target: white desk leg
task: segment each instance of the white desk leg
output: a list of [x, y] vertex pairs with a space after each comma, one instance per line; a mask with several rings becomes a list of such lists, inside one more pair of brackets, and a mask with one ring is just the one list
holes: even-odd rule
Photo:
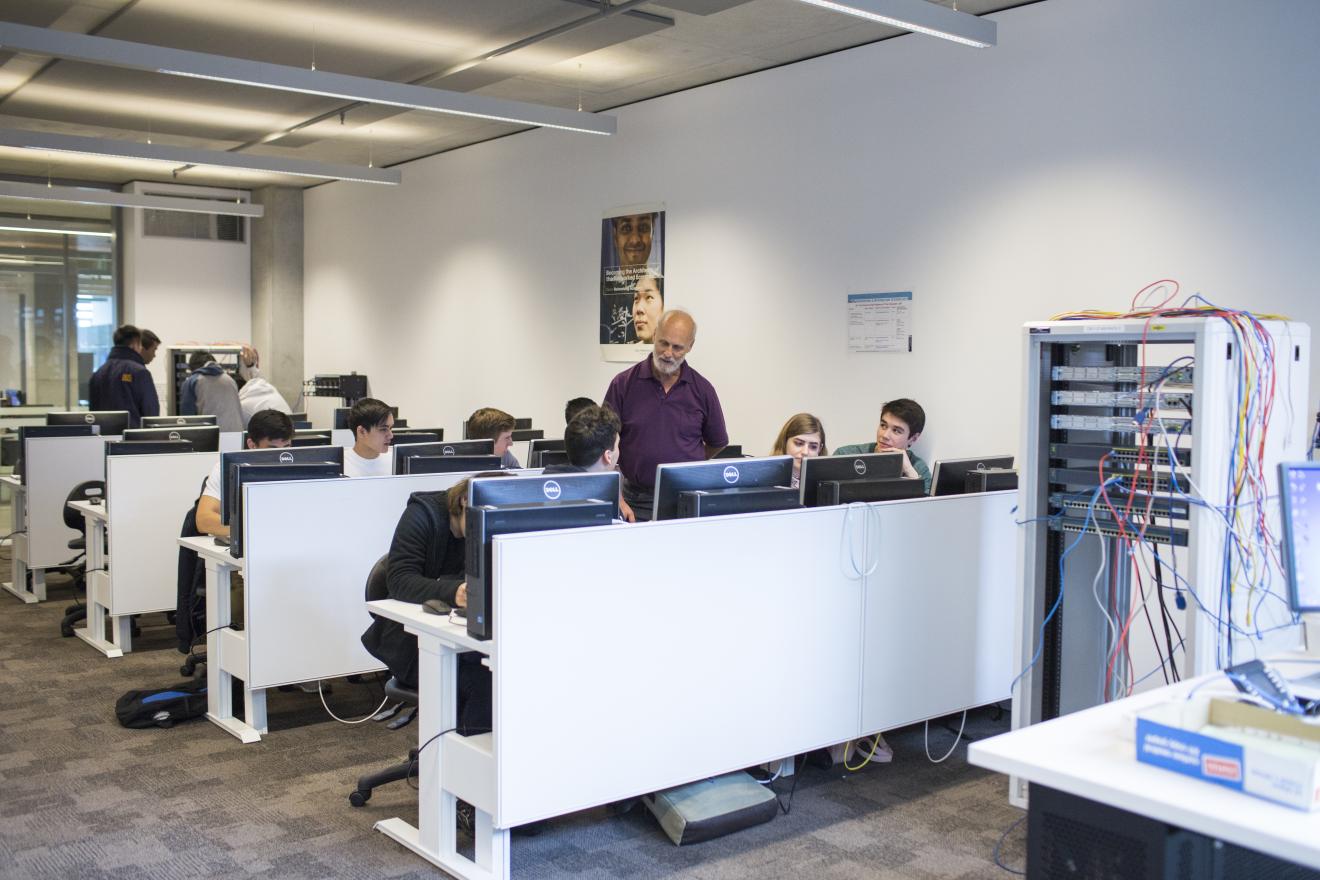
[[268, 734], [266, 706], [266, 689], [253, 689], [244, 682], [244, 703], [245, 711], [244, 716], [249, 726], [253, 728], [258, 733], [263, 735]]
[[[233, 686], [236, 678], [225, 668], [225, 627], [231, 622], [230, 587], [234, 567], [208, 558], [205, 560], [206, 576], [207, 671], [208, 683], [208, 719], [244, 743], [259, 742], [260, 734], [256, 728], [233, 716]], [[248, 719], [253, 718], [254, 706], [247, 688], [243, 692]], [[265, 725], [264, 691], [260, 700], [261, 721], [263, 729]], [[247, 648], [245, 640], [241, 647]]]
[[[12, 561], [11, 581], [0, 585], [6, 590], [28, 604], [44, 601], [46, 597], [44, 570], [30, 570], [26, 564], [29, 543], [25, 531], [27, 527], [26, 510], [26, 488], [13, 488], [11, 531], [15, 532], [10, 541]], [[29, 574], [32, 580], [29, 586]]]
[[491, 829], [489, 815], [478, 811], [473, 861], [456, 852], [455, 796], [444, 788], [439, 742], [431, 739], [456, 726], [457, 655], [433, 637], [419, 636], [419, 684], [418, 745], [425, 746], [418, 759], [419, 827], [413, 827], [398, 817], [376, 823], [375, 828], [460, 880], [509, 880], [509, 831]]
[[[117, 658], [131, 649], [128, 640], [128, 617], [115, 617], [109, 613], [111, 609], [110, 582], [106, 574], [104, 529], [101, 523], [89, 517], [85, 517], [86, 575], [86, 615], [84, 628], [76, 629], [73, 634], [109, 658]], [[110, 640], [106, 640], [105, 633], [107, 618], [110, 622], [111, 632]]]

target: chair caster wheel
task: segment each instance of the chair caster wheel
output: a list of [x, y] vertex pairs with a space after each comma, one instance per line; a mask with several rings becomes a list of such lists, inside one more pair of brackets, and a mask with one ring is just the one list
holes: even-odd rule
[[367, 803], [371, 795], [369, 791], [365, 792], [356, 790], [349, 795], [349, 801], [352, 807], [362, 807]]

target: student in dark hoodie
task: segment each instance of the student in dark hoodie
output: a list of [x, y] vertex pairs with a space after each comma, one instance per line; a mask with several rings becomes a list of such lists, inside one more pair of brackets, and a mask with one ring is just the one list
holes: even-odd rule
[[[414, 603], [437, 598], [454, 607], [466, 607], [465, 546], [466, 507], [469, 481], [464, 480], [445, 491], [413, 493], [397, 526], [389, 552], [387, 587], [389, 598]], [[458, 732], [465, 736], [491, 730], [491, 687], [489, 670], [481, 665], [479, 653], [469, 652], [459, 655], [457, 682], [458, 698]], [[418, 650], [415, 637], [407, 633], [400, 623], [376, 617], [361, 639], [368, 652], [387, 665], [391, 673], [406, 687], [418, 687]], [[509, 476], [503, 473], [485, 473], [482, 477]]]
[[221, 432], [243, 432], [244, 425], [237, 384], [209, 352], [199, 351], [192, 354], [189, 359], [190, 374], [182, 386], [179, 408], [180, 415], [215, 415]]
[[153, 380], [144, 360], [143, 331], [133, 325], [126, 324], [116, 330], [113, 337], [113, 346], [105, 362], [92, 375], [89, 382], [89, 408], [94, 411], [127, 411], [129, 415], [129, 427], [139, 428], [142, 416], [158, 416], [160, 412], [159, 400]]

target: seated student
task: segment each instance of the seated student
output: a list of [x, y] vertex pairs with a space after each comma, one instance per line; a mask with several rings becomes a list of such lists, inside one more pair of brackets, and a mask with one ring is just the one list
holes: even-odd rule
[[188, 360], [191, 373], [183, 383], [180, 393], [179, 415], [216, 415], [220, 432], [242, 432], [244, 424], [237, 385], [234, 380], [215, 359], [211, 352], [199, 351], [193, 353]]
[[595, 402], [591, 398], [583, 397], [578, 397], [568, 400], [565, 407], [565, 424], [570, 423], [577, 414], [587, 407], [594, 406]]
[[502, 410], [490, 407], [477, 409], [467, 420], [467, 439], [490, 439], [494, 441], [494, 455], [502, 457], [501, 466], [506, 469], [518, 469], [522, 466], [511, 451], [512, 435], [516, 422], [515, 418]]
[[392, 471], [392, 461], [388, 453], [393, 440], [394, 417], [390, 408], [378, 399], [364, 398], [354, 404], [349, 413], [349, 428], [354, 432], [354, 445], [344, 451], [344, 472], [347, 477], [390, 476]]
[[[248, 425], [246, 444], [247, 449], [282, 448], [290, 446], [294, 433], [293, 425], [287, 414], [274, 410], [264, 410], [253, 415]], [[198, 531], [204, 534], [226, 538], [230, 537], [230, 527], [221, 523], [221, 464], [217, 462], [207, 479], [201, 496], [196, 507], [196, 526]]]
[[782, 427], [776, 439], [770, 455], [792, 455], [794, 459], [792, 481], [792, 488], [799, 488], [801, 466], [803, 458], [827, 455], [824, 425], [817, 417], [808, 413], [798, 413], [788, 419]]
[[542, 470], [544, 474], [555, 474], [612, 471], [616, 469], [619, 455], [619, 440], [620, 422], [616, 414], [607, 407], [592, 405], [580, 411], [567, 425], [565, 435], [565, 445], [569, 460], [569, 464], [551, 465]]
[[[469, 480], [465, 479], [445, 491], [412, 493], [399, 521], [389, 551], [387, 586], [389, 598], [416, 603], [437, 598], [453, 607], [467, 607], [465, 575], [466, 566], [465, 547], [466, 509]], [[481, 664], [478, 652], [466, 652], [459, 656], [457, 683], [458, 732], [465, 736], [491, 730], [491, 683], [489, 670]], [[404, 687], [418, 687], [418, 650], [415, 637], [394, 621], [376, 618], [360, 639], [367, 651], [382, 662]], [[501, 473], [485, 473], [479, 477], [507, 476]]]
[[909, 449], [924, 431], [925, 413], [921, 406], [913, 400], [904, 398], [890, 401], [883, 405], [875, 443], [850, 445], [836, 449], [833, 455], [852, 455], [891, 451], [901, 451], [905, 453], [902, 476], [909, 478], [920, 477], [924, 482], [924, 491], [929, 494], [931, 486], [931, 471], [925, 462]]

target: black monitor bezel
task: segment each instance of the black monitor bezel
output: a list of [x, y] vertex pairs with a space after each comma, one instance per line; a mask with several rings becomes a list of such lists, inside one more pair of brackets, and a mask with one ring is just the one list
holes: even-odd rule
[[[46, 413], [46, 427], [62, 427], [82, 425], [95, 425], [99, 428], [101, 436], [118, 436], [130, 427], [131, 414], [125, 410], [113, 410], [109, 411], [50, 411]], [[111, 430], [105, 430], [108, 426]], [[112, 430], [117, 427], [120, 430]]]
[[[344, 447], [332, 445], [310, 447], [272, 447], [238, 450], [220, 453], [221, 524], [229, 525], [232, 508], [237, 501], [231, 500], [233, 485], [232, 470], [237, 463], [307, 463], [338, 462], [342, 474]], [[283, 452], [293, 456], [286, 462], [279, 461]], [[316, 451], [320, 451], [320, 458], [316, 457]]]
[[[714, 459], [697, 462], [662, 464], [657, 466], [653, 494], [652, 519], [657, 521], [677, 518], [679, 492], [698, 490], [717, 490], [733, 487], [791, 487], [794, 460], [790, 455], [743, 459]], [[735, 480], [730, 482], [727, 475], [729, 468], [738, 472]]]
[[819, 483], [824, 481], [873, 480], [899, 477], [902, 473], [903, 453], [896, 451], [878, 452], [809, 457], [803, 458], [799, 479], [800, 496], [804, 507], [816, 507]]
[[[975, 470], [1004, 469], [1012, 469], [1015, 460], [1013, 455], [995, 455], [989, 456], [937, 460], [932, 468], [930, 495], [942, 497], [966, 494], [966, 478], [968, 473]], [[956, 491], [940, 491], [942, 486], [947, 488], [951, 483], [956, 483]], [[938, 479], [947, 474], [956, 474], [958, 479]], [[950, 464], [956, 467], [950, 469]]]
[[[547, 501], [563, 501], [598, 500], [611, 504], [611, 519], [619, 518], [620, 476], [616, 470], [599, 472], [520, 476], [503, 478], [474, 478], [469, 483], [467, 503], [470, 510], [475, 507], [494, 507], [523, 504], [538, 504]], [[548, 487], [551, 482], [558, 485], [558, 491]]]
[[[186, 440], [193, 444], [194, 451], [203, 452], [218, 452], [220, 432], [218, 425], [194, 426], [128, 429], [122, 435], [124, 442], [150, 442], [174, 440]], [[160, 436], [146, 437], [146, 433], [155, 434]], [[178, 434], [171, 438], [170, 434]]]

